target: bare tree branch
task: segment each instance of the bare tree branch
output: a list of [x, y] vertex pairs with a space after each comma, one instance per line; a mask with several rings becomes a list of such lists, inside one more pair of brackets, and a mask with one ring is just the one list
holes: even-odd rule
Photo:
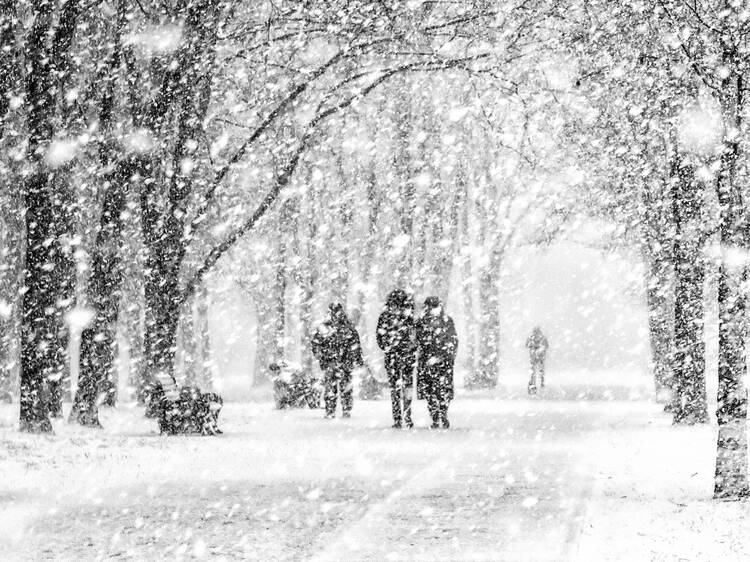
[[180, 305], [187, 301], [202, 282], [205, 276], [224, 254], [230, 250], [238, 240], [251, 230], [273, 205], [282, 190], [291, 180], [301, 157], [321, 122], [365, 96], [380, 85], [396, 75], [406, 72], [427, 72], [454, 68], [487, 57], [487, 53], [474, 56], [437, 63], [412, 63], [403, 65], [384, 71], [382, 75], [355, 94], [325, 109], [322, 106], [326, 101], [321, 102], [321, 107], [312, 120], [308, 124], [298, 144], [287, 163], [277, 176], [272, 187], [250, 217], [221, 243], [210, 251], [202, 264], [180, 292], [178, 299]]

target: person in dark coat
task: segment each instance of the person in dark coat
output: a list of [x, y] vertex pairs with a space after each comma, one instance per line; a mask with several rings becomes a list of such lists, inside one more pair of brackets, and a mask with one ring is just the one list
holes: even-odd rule
[[540, 387], [543, 389], [545, 385], [545, 367], [546, 355], [548, 348], [548, 340], [544, 335], [540, 327], [536, 326], [526, 341], [526, 346], [529, 351], [531, 372], [528, 387], [528, 394], [535, 394], [537, 390], [536, 382], [538, 376], [540, 383]]
[[360, 339], [356, 329], [346, 315], [343, 306], [339, 303], [332, 303], [329, 307], [329, 316], [316, 331], [312, 339], [311, 345], [313, 354], [318, 360], [321, 368], [324, 373], [324, 386], [325, 418], [335, 418], [337, 396], [340, 396], [343, 418], [350, 418], [353, 401], [352, 372], [354, 368], [363, 365], [363, 360]]
[[450, 428], [447, 415], [448, 407], [454, 395], [453, 371], [458, 344], [458, 338], [452, 318], [445, 313], [440, 299], [434, 296], [426, 298], [424, 312], [417, 322], [416, 331], [419, 358], [418, 363], [417, 386], [418, 398], [427, 400], [429, 412], [432, 419], [432, 428]]
[[391, 390], [392, 413], [395, 429], [404, 425], [408, 428], [413, 427], [411, 412], [414, 370], [416, 365], [416, 354], [414, 308], [413, 298], [401, 289], [395, 289], [388, 295], [385, 307], [378, 320], [376, 336], [377, 344], [384, 353], [385, 368]]

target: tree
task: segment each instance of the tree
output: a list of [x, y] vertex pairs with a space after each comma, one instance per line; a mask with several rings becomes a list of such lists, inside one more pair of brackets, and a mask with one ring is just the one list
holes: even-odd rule
[[744, 83], [748, 72], [744, 45], [749, 29], [741, 7], [736, 3], [725, 1], [716, 6], [696, 5], [690, 2], [660, 0], [655, 6], [665, 27], [671, 28], [678, 26], [690, 30], [690, 34], [673, 34], [670, 46], [682, 56], [691, 77], [700, 84], [703, 95], [714, 101], [719, 111], [719, 133], [714, 140], [708, 134], [708, 141], [716, 140], [715, 153], [706, 155], [714, 161], [699, 168], [705, 178], [712, 181], [714, 175], [719, 214], [719, 239], [721, 248], [718, 295], [719, 317], [719, 382], [717, 416], [719, 427], [717, 443], [716, 474], [714, 496], [720, 498], [739, 498], [748, 496], [747, 463], [747, 392], [744, 386], [744, 378], [747, 371], [746, 328], [746, 296], [747, 263], [745, 259], [736, 259], [736, 252], [747, 247], [748, 218], [744, 202], [743, 179], [747, 173], [743, 168], [742, 140], [747, 133], [742, 117], [745, 109]]
[[71, 289], [69, 244], [71, 201], [64, 177], [66, 171], [53, 167], [66, 159], [65, 146], [54, 145], [54, 124], [58, 113], [57, 94], [62, 90], [67, 76], [67, 60], [80, 10], [79, 1], [69, 0], [62, 8], [55, 22], [52, 2], [41, 1], [32, 3], [33, 22], [24, 47], [28, 69], [25, 86], [26, 102], [28, 109], [28, 164], [30, 168], [24, 187], [26, 214], [26, 247], [22, 326], [20, 425], [22, 431], [37, 432], [52, 432], [52, 427], [48, 416], [50, 386], [55, 387], [62, 376], [66, 352], [61, 339], [64, 313], [70, 302]]
[[[380, 6], [386, 12], [362, 19], [357, 9], [371, 10], [372, 6], [355, 4], [350, 7], [352, 16], [348, 23], [340, 28], [340, 17], [328, 9], [317, 17], [328, 18], [336, 31], [336, 41], [340, 43], [333, 55], [325, 58], [314, 68], [305, 62], [304, 79], [297, 82], [260, 123], [252, 133], [228, 159], [205, 190], [192, 220], [189, 241], [202, 221], [218, 187], [235, 164], [253, 149], [259, 152], [265, 149], [262, 144], [274, 128], [279, 128], [290, 117], [294, 116], [293, 109], [298, 106], [314, 111], [297, 137], [279, 142], [289, 144], [289, 148], [275, 155], [274, 161], [282, 161], [273, 177], [272, 186], [253, 213], [222, 242], [209, 250], [177, 295], [178, 301], [184, 301], [218, 260], [233, 246], [235, 242], [255, 225], [273, 205], [282, 189], [290, 183], [302, 155], [316, 139], [320, 126], [330, 117], [344, 110], [393, 77], [404, 73], [436, 71], [473, 64], [487, 55], [483, 53], [454, 57], [442, 57], [433, 52], [417, 52], [405, 50], [405, 54], [395, 59], [381, 49], [400, 43], [406, 35], [398, 29], [392, 29], [399, 18], [388, 18], [390, 7]], [[484, 13], [442, 26], [453, 26], [492, 15]], [[367, 61], [366, 70], [352, 70], [351, 60]], [[425, 31], [436, 30], [438, 26], [425, 17]], [[381, 36], [381, 24], [386, 26], [388, 33]], [[162, 346], [170, 342], [170, 338], [161, 338]], [[296, 65], [300, 62], [293, 58], [288, 64]], [[349, 93], [351, 87], [355, 87], [354, 96]], [[404, 12], [403, 16], [412, 18], [412, 14]], [[318, 36], [313, 32], [311, 40]]]
[[[20, 280], [22, 272], [22, 260], [23, 232], [21, 217], [14, 211], [21, 207], [20, 200], [21, 196], [16, 168], [7, 157], [0, 162], [0, 228], [0, 302], [0, 403], [10, 402], [17, 382], [18, 361], [17, 354], [17, 343], [20, 320], [18, 312]], [[11, 152], [9, 115], [11, 99], [18, 99], [17, 95], [19, 86], [18, 75], [17, 22], [16, 5], [10, 1], [0, 5], [0, 124], [0, 146], [4, 152]]]
[[659, 8], [650, 11], [637, 4], [612, 7], [602, 2], [583, 13], [580, 26], [572, 35], [576, 38], [573, 51], [582, 67], [576, 82], [596, 111], [594, 142], [589, 126], [581, 130], [582, 152], [597, 170], [593, 176], [590, 212], [619, 224], [617, 243], [628, 245], [635, 243], [641, 247], [646, 273], [646, 301], [649, 312], [649, 331], [657, 396], [667, 401], [675, 423], [703, 423], [708, 420], [705, 387], [704, 295], [706, 241], [711, 237], [713, 219], [707, 206], [705, 186], [695, 174], [701, 167], [700, 159], [678, 141], [682, 118], [695, 104], [699, 90], [697, 77], [683, 71], [679, 54], [662, 40], [662, 14]]
[[86, 302], [92, 312], [92, 320], [81, 334], [79, 380], [70, 420], [86, 426], [99, 427], [98, 406], [100, 392], [105, 384], [105, 401], [113, 402], [115, 389], [109, 382], [114, 378], [114, 360], [117, 349], [116, 333], [122, 295], [121, 289], [123, 276], [122, 251], [128, 194], [140, 180], [148, 165], [137, 155], [124, 154], [114, 136], [114, 121], [116, 114], [116, 86], [122, 63], [122, 38], [127, 19], [127, 6], [125, 0], [119, 0], [109, 63], [109, 71], [105, 79], [101, 99], [98, 125], [101, 137], [99, 151], [102, 189], [104, 194], [97, 232], [93, 247], [90, 275], [86, 293]]

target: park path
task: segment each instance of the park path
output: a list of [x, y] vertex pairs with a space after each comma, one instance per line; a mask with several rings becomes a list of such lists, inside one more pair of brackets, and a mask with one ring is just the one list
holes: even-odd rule
[[[602, 451], [622, 427], [642, 425], [654, 412], [654, 405], [633, 401], [588, 401], [462, 396], [451, 405], [451, 430], [430, 430], [424, 402], [415, 403], [415, 431], [391, 430], [387, 401], [357, 402], [352, 420], [323, 420], [321, 410], [275, 411], [266, 403], [227, 404], [222, 416], [224, 435], [218, 438], [185, 437], [164, 438], [132, 407], [106, 412], [103, 432], [83, 431], [59, 422], [54, 438], [21, 435], [8, 423], [0, 423], [0, 441], [10, 453], [0, 465], [0, 509], [12, 523], [13, 535], [0, 536], [0, 547], [7, 559], [38, 560], [121, 558], [125, 559], [390, 560], [575, 560]], [[0, 410], [0, 418], [12, 420], [14, 413]]]
[[317, 562], [343, 560], [574, 560], [594, 485], [598, 454], [603, 448], [602, 438], [609, 430], [629, 424], [633, 418], [627, 406], [610, 410], [588, 404], [547, 403], [537, 400], [523, 400], [510, 403], [474, 402], [456, 403], [455, 416], [462, 424], [450, 432], [438, 432], [430, 438], [444, 439], [442, 446], [425, 448], [422, 462], [409, 466], [409, 475], [398, 488], [373, 505], [358, 519], [337, 529], [334, 535], [326, 539], [312, 559]]

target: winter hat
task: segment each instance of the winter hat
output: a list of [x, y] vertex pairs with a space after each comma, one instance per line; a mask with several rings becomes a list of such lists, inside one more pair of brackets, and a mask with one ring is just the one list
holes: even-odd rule
[[434, 309], [438, 308], [442, 306], [442, 304], [439, 298], [435, 296], [430, 296], [425, 299], [424, 304], [427, 309]]
[[344, 313], [344, 309], [342, 304], [337, 302], [334, 302], [329, 304], [329, 309], [331, 313], [335, 316], [335, 315], [339, 315]]
[[387, 298], [386, 305], [391, 308], [396, 308], [404, 306], [407, 300], [407, 295], [405, 291], [401, 289], [395, 289], [389, 293]]

